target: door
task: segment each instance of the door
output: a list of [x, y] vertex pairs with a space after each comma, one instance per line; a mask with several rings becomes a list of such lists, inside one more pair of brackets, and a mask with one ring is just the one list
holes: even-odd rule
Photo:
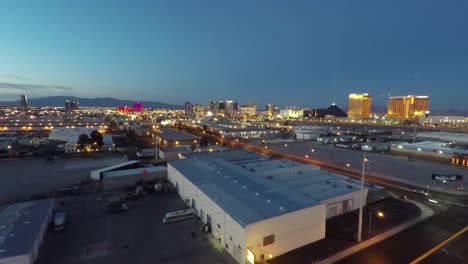
[[191, 208], [196, 209], [196, 202], [192, 197], [191, 202]]
[[334, 206], [330, 206], [328, 209], [327, 216], [327, 218], [329, 218], [333, 217], [337, 215], [337, 207], [335, 204]]
[[204, 214], [203, 209], [200, 209], [200, 215], [199, 216], [202, 222], [204, 222]]

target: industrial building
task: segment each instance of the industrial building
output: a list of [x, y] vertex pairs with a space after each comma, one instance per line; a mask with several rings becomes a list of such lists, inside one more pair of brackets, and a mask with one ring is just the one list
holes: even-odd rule
[[5, 264], [33, 264], [37, 258], [41, 244], [46, 233], [49, 224], [52, 218], [54, 203], [54, 199], [46, 199], [12, 204], [0, 209], [0, 263]]
[[370, 95], [366, 93], [362, 94], [350, 94], [349, 97], [348, 113], [348, 117], [353, 118], [370, 118], [371, 114], [371, 99], [372, 99]]
[[464, 144], [468, 145], [468, 134], [466, 133], [462, 133], [442, 132], [417, 132], [417, 140], [432, 141], [440, 141], [448, 143]]
[[182, 154], [182, 159], [186, 159], [209, 158], [215, 158], [224, 160], [230, 162], [254, 161], [260, 161], [269, 159], [269, 157], [265, 155], [256, 152], [243, 150], [230, 149], [216, 152], [195, 152], [183, 155]]
[[429, 96], [419, 96], [409, 95], [407, 96], [397, 96], [389, 97], [388, 101], [387, 112], [387, 116], [390, 118], [401, 119], [405, 119], [418, 118], [426, 114], [429, 110]]
[[177, 146], [184, 146], [182, 145], [189, 146], [199, 143], [199, 137], [195, 136], [175, 130], [164, 127], [160, 127], [160, 134], [157, 136], [159, 141], [160, 141], [160, 145], [165, 148], [169, 148]]
[[[267, 260], [324, 238], [325, 234], [326, 219], [357, 209], [360, 205], [360, 183], [347, 177], [320, 170], [317, 166], [301, 164], [285, 160], [253, 160], [233, 161], [205, 156], [200, 156], [168, 163], [168, 180], [172, 182], [187, 205], [195, 209], [200, 218], [210, 229], [212, 234], [226, 250], [240, 263], [255, 263]], [[363, 195], [367, 195], [366, 187]]]
[[[70, 138], [69, 139], [65, 144], [64, 148], [66, 153], [73, 153], [80, 152], [80, 145], [78, 144], [79, 136], [75, 136]], [[111, 135], [103, 135], [103, 144], [101, 148], [101, 150], [111, 151], [114, 149], [115, 145], [113, 141], [113, 139]]]
[[325, 128], [320, 126], [308, 126], [300, 125], [302, 126], [298, 126], [294, 127], [294, 131], [297, 140], [317, 140], [320, 136], [325, 135], [328, 133], [328, 129]]
[[65, 142], [72, 138], [76, 137], [77, 138], [82, 134], [90, 135], [90, 133], [94, 130], [96, 130], [96, 128], [88, 127], [76, 127], [72, 128], [61, 127], [57, 128], [53, 128], [50, 132], [49, 135], [49, 139], [52, 140], [65, 141]]
[[192, 147], [184, 146], [178, 146], [171, 148], [166, 148], [159, 151], [159, 157], [162, 159], [167, 161], [180, 159], [184, 157], [186, 155], [192, 153], [211, 152], [215, 152], [228, 150], [228, 149], [220, 145], [209, 145], [211, 146], [203, 147], [198, 147], [194, 149]]

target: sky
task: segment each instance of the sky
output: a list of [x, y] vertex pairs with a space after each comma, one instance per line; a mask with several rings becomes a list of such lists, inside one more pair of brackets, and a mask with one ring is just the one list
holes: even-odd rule
[[27, 94], [30, 98], [57, 95], [85, 97], [105, 97], [182, 104], [186, 101], [205, 105], [212, 100], [234, 99], [243, 104], [255, 100], [260, 106], [270, 102], [280, 106], [325, 107], [333, 103], [346, 107], [348, 93], [370, 93], [373, 97], [373, 103], [385, 106], [388, 94], [395, 96], [413, 94], [430, 96], [431, 109], [449, 109], [468, 110], [468, 0], [391, 0], [303, 0], [245, 0], [227, 1], [213, 0], [121, 1], [117, 0], [43, 1], [5, 0], [0, 2], [0, 101], [19, 99], [19, 94]]

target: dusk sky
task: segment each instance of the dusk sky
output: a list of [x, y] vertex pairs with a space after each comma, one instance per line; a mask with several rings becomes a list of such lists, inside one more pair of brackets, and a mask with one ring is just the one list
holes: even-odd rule
[[110, 97], [135, 100], [151, 100], [183, 105], [184, 100], [206, 105], [210, 100], [233, 99], [242, 104], [254, 100], [261, 106], [266, 103], [274, 103], [281, 106], [320, 107], [327, 106], [334, 102], [341, 106], [346, 106], [348, 93], [365, 92], [372, 94], [375, 104], [386, 105], [387, 95], [430, 95], [432, 109], [451, 109], [468, 110], [468, 0], [396, 0], [332, 1], [315, 0], [295, 1], [254, 0], [239, 1], [201, 0], [135, 1], [97, 0], [83, 1], [38, 1], [0, 0], [0, 101], [19, 99], [19, 94], [27, 94], [30, 98], [54, 95], [66, 95], [84, 97]]

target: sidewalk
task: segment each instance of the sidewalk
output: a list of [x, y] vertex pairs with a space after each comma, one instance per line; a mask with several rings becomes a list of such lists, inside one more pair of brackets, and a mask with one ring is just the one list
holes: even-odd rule
[[405, 200], [413, 203], [420, 208], [421, 212], [420, 216], [380, 234], [349, 248], [330, 257], [322, 260], [317, 263], [324, 264], [330, 264], [336, 262], [345, 258], [357, 252], [366, 248], [382, 241], [400, 232], [413, 226], [430, 217], [434, 214], [433, 210], [427, 206], [419, 202], [412, 200]]

